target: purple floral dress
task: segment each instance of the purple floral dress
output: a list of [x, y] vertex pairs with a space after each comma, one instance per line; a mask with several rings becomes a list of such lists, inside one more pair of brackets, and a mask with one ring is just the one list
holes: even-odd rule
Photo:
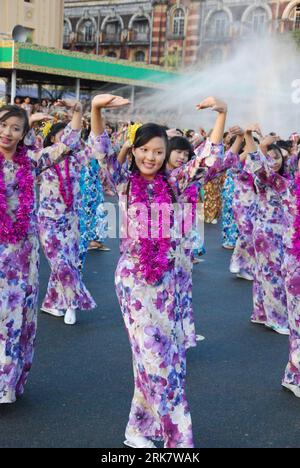
[[[39, 247], [37, 227], [36, 204], [36, 199], [32, 208], [30, 228], [26, 237], [16, 244], [0, 244], [0, 403], [12, 403], [23, 394], [25, 386], [32, 363], [37, 324], [38, 277], [39, 259]], [[58, 161], [63, 151], [67, 149], [62, 143], [37, 153], [28, 149], [28, 154], [32, 162], [32, 172], [35, 178], [43, 171]], [[19, 197], [15, 174], [18, 166], [12, 161], [4, 161], [4, 174], [7, 190], [7, 196], [10, 216], [14, 216], [19, 204], [18, 197]]]
[[[283, 252], [284, 214], [278, 184], [281, 179], [270, 173], [268, 163], [265, 157], [259, 152], [248, 155], [246, 163], [245, 170], [255, 176], [254, 180], [257, 192], [255, 206], [253, 237], [256, 263], [255, 276], [253, 289], [254, 297], [254, 308], [252, 316], [252, 320], [260, 323], [264, 323], [275, 330], [281, 329], [288, 332], [287, 298], [286, 298], [284, 278], [282, 274], [283, 260]], [[281, 180], [281, 186], [285, 187]]]
[[[40, 203], [38, 213], [38, 222], [40, 239], [46, 257], [51, 268], [51, 273], [46, 294], [42, 307], [62, 310], [71, 309], [89, 310], [96, 307], [94, 300], [84, 285], [80, 271], [79, 247], [80, 241], [80, 234], [78, 213], [81, 200], [80, 183], [80, 172], [83, 166], [89, 164], [91, 157], [91, 148], [87, 145], [80, 149], [80, 132], [71, 130], [67, 125], [61, 140], [72, 152], [69, 158], [70, 175], [73, 193], [73, 207], [68, 209], [60, 192], [59, 180], [56, 172], [53, 168], [41, 174], [40, 187]], [[64, 161], [59, 164], [64, 177]]]
[[236, 166], [238, 162], [238, 156], [228, 151], [223, 159], [223, 147], [221, 144], [214, 152], [214, 156], [217, 156], [215, 163], [205, 172], [203, 177], [195, 183], [189, 186], [179, 197], [178, 202], [183, 205], [187, 203], [191, 205], [193, 218], [194, 222], [187, 231], [182, 239], [182, 254], [177, 256], [177, 259], [181, 261], [181, 264], [177, 263], [176, 270], [180, 276], [184, 277], [184, 281], [178, 281], [180, 301], [181, 301], [182, 322], [185, 339], [185, 343], [186, 349], [196, 346], [196, 335], [192, 299], [192, 295], [193, 283], [192, 279], [193, 267], [193, 251], [195, 247], [195, 228], [197, 204], [199, 197], [199, 193], [202, 185], [219, 177], [230, 168]]
[[289, 172], [290, 178], [284, 177], [276, 173], [269, 171], [267, 179], [273, 188], [280, 197], [284, 213], [283, 225], [284, 227], [283, 239], [284, 251], [284, 259], [282, 267], [282, 271], [285, 284], [285, 289], [287, 300], [287, 308], [290, 332], [289, 343], [289, 360], [284, 373], [283, 383], [300, 386], [300, 269], [298, 261], [292, 252], [293, 246], [294, 225], [297, 212], [297, 208], [296, 187], [295, 180], [292, 174], [297, 166], [295, 163], [295, 168]]
[[235, 178], [234, 189], [233, 207], [235, 220], [239, 233], [235, 248], [231, 259], [230, 270], [233, 273], [245, 273], [250, 277], [254, 278], [255, 262], [255, 254], [253, 242], [253, 216], [255, 205], [255, 194], [253, 182], [253, 177], [244, 170], [244, 164], [241, 163]]
[[[181, 307], [182, 303], [182, 293], [189, 278], [183, 267], [181, 256], [183, 252], [181, 240], [172, 242], [169, 257], [174, 259], [174, 267], [165, 273], [162, 280], [154, 285], [149, 285], [139, 272], [139, 242], [125, 237], [122, 241], [122, 255], [119, 261], [115, 275], [116, 290], [132, 350], [135, 388], [126, 434], [143, 436], [155, 440], [163, 440], [166, 448], [193, 447], [192, 423], [186, 396], [186, 339], [183, 328]], [[129, 179], [131, 175], [126, 165], [122, 166], [118, 163], [116, 155], [112, 149], [107, 135], [103, 134], [95, 143], [95, 150], [102, 154], [102, 170], [106, 170], [118, 193], [122, 207], [126, 209], [126, 201], [123, 197], [127, 194]], [[172, 172], [167, 178], [177, 198], [196, 180], [203, 179], [204, 169], [199, 168], [199, 158]], [[220, 151], [208, 141], [203, 151], [202, 157]], [[147, 184], [148, 195], [151, 202], [152, 186], [151, 181]], [[129, 219], [132, 226], [137, 224], [136, 219]], [[132, 194], [129, 190], [129, 207]]]

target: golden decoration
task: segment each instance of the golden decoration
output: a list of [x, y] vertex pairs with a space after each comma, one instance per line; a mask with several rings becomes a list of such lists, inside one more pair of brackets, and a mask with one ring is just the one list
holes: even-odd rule
[[129, 126], [128, 128], [127, 135], [131, 145], [133, 145], [135, 138], [135, 137], [137, 130], [143, 125], [140, 123], [134, 123], [134, 124]]

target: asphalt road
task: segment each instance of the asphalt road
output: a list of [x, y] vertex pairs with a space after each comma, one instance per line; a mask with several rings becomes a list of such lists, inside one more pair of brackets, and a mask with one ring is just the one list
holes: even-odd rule
[[[194, 307], [198, 333], [206, 335], [206, 340], [188, 353], [188, 395], [192, 416], [196, 447], [300, 447], [300, 402], [291, 394], [282, 390], [281, 380], [288, 356], [288, 338], [274, 333], [261, 326], [252, 325], [249, 320], [251, 309], [251, 283], [236, 279], [228, 271], [230, 252], [221, 249], [220, 232], [219, 226], [207, 226], [206, 231], [206, 248], [205, 262], [195, 267], [194, 276]], [[79, 314], [78, 324], [73, 327], [64, 325], [63, 320], [40, 313], [35, 359], [24, 397], [13, 405], [0, 405], [0, 447], [50, 447], [121, 448], [133, 390], [133, 383], [130, 350], [114, 289], [114, 271], [118, 258], [118, 241], [108, 240], [111, 252], [89, 252], [85, 276], [85, 282], [99, 305], [95, 311]], [[46, 262], [42, 258], [41, 277], [41, 300], [46, 289], [49, 272]]]

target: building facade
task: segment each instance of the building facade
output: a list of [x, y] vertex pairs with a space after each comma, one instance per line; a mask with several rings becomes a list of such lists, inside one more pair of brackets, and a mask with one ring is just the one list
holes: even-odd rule
[[64, 47], [74, 50], [98, 54], [118, 59], [124, 59], [172, 67], [189, 66], [201, 62], [223, 61], [242, 39], [263, 34], [284, 34], [294, 31], [300, 31], [300, 1], [274, 0], [156, 0], [101, 0], [97, 1], [85, 0], [65, 0], [64, 39]]
[[51, 47], [62, 48], [63, 36], [64, 0], [1, 0], [0, 31], [1, 36], [7, 38], [11, 38], [12, 31], [16, 25], [21, 25], [27, 29], [28, 37], [28, 41], [42, 46]]

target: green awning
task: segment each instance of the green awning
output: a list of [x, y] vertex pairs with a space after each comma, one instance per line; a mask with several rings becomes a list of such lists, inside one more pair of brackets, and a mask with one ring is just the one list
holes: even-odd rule
[[123, 60], [112, 59], [105, 57], [99, 57], [93, 54], [87, 54], [57, 49], [47, 48], [29, 44], [17, 43], [9, 41], [0, 41], [0, 68], [14, 68], [18, 70], [25, 70], [53, 75], [67, 76], [96, 81], [135, 85], [145, 87], [161, 89], [165, 88], [177, 77], [177, 73], [162, 68], [143, 64], [137, 64]]

